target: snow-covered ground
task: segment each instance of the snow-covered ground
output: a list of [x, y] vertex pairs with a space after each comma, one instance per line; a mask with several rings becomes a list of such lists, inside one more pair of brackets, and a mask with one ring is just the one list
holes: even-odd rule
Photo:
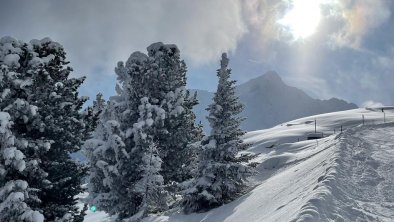
[[[288, 122], [269, 129], [251, 132], [246, 135], [245, 141], [254, 145], [245, 152], [259, 154], [251, 161], [258, 162], [256, 175], [250, 179], [250, 183], [254, 188], [245, 195], [230, 203], [205, 213], [185, 215], [179, 212], [166, 215], [148, 217], [143, 222], [215, 222], [224, 221], [228, 222], [278, 221], [394, 221], [394, 144], [394, 110], [388, 106], [385, 110], [386, 116], [386, 122], [392, 122], [384, 124], [384, 115], [380, 109], [357, 109], [308, 117]], [[88, 213], [84, 220], [89, 222], [112, 221], [102, 212]], [[319, 140], [306, 140], [307, 135], [314, 132], [314, 124], [315, 118], [317, 123], [317, 131], [329, 136]], [[340, 133], [342, 125], [344, 132]], [[362, 119], [364, 114], [364, 126]]]

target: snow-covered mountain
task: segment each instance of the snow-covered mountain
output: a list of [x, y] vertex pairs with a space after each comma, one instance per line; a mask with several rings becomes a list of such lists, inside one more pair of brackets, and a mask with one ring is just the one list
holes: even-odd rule
[[[232, 222], [246, 221], [250, 222], [267, 221], [265, 222], [282, 221], [390, 221], [394, 218], [394, 176], [392, 172], [394, 164], [394, 111], [393, 107], [386, 107], [383, 114], [381, 108], [367, 109], [362, 108], [307, 117], [287, 122], [268, 129], [250, 132], [245, 137], [245, 142], [252, 144], [250, 148], [243, 152], [257, 155], [251, 162], [255, 162], [257, 174], [250, 178], [250, 190], [244, 195], [232, 202], [205, 213], [185, 215], [177, 211], [168, 213], [164, 215], [153, 215], [142, 222], [217, 222], [221, 221]], [[112, 221], [104, 212], [89, 212], [85, 218], [86, 222], [97, 222]], [[306, 140], [307, 135], [314, 131], [314, 120], [317, 120], [317, 131], [328, 137], [318, 140]], [[341, 134], [341, 126], [344, 132]]]
[[[261, 76], [242, 84], [238, 85], [237, 92], [242, 102], [245, 106], [245, 110], [241, 115], [248, 118], [243, 122], [242, 128], [247, 131], [255, 130], [272, 127], [277, 124], [294, 119], [307, 116], [330, 112], [346, 110], [357, 108], [357, 105], [335, 98], [324, 100], [314, 99], [301, 90], [286, 84], [276, 72], [271, 71]], [[198, 98], [200, 103], [195, 109], [197, 120], [202, 122], [207, 131], [209, 125], [205, 117], [208, 113], [204, 110], [211, 102], [213, 94], [207, 91], [200, 90], [196, 90], [198, 94]]]

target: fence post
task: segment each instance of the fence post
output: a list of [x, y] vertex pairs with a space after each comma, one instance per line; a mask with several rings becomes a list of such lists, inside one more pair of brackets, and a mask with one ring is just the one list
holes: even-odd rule
[[341, 126], [341, 132], [343, 132], [342, 125]]
[[364, 114], [362, 114], [362, 118], [363, 126], [365, 122], [364, 115]]
[[316, 118], [315, 120], [315, 135], [316, 133]]

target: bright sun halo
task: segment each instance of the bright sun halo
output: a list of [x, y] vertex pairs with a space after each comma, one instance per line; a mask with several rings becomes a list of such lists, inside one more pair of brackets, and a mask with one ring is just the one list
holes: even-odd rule
[[278, 23], [285, 27], [292, 35], [294, 39], [304, 39], [314, 34], [319, 24], [321, 18], [321, 14], [320, 3], [318, 0], [291, 0], [292, 8], [285, 14], [283, 18], [278, 21]]

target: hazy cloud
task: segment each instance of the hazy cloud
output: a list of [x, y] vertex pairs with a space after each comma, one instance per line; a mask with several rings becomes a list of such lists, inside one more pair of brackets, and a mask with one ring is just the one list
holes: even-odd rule
[[387, 0], [338, 0], [330, 4], [333, 10], [338, 10], [333, 14], [339, 17], [344, 20], [344, 25], [335, 36], [335, 39], [339, 45], [352, 47], [357, 49], [362, 48], [363, 37], [368, 34], [376, 28], [380, 26], [384, 23], [390, 18], [391, 14], [389, 4]]
[[380, 107], [384, 106], [382, 103], [370, 100], [366, 101], [360, 106], [362, 107], [369, 108]]
[[[115, 82], [113, 69], [117, 61], [126, 60], [130, 53], [137, 50], [144, 51], [149, 44], [158, 41], [177, 44], [181, 51], [181, 56], [186, 59], [189, 70], [189, 85], [193, 87], [212, 90], [216, 87], [213, 80], [222, 50], [230, 53], [230, 65], [233, 70], [233, 77], [243, 82], [262, 74], [269, 70], [276, 70], [290, 84], [298, 87], [319, 98], [339, 97], [360, 104], [367, 100], [394, 103], [394, 90], [390, 83], [394, 82], [394, 34], [392, 13], [394, 2], [390, 0], [318, 0], [322, 14], [314, 34], [304, 39], [293, 40], [289, 29], [278, 23], [292, 8], [295, 0], [201, 0], [197, 1], [177, 0], [119, 0], [115, 1], [97, 0], [71, 0], [63, 1], [41, 0], [34, 1], [24, 0], [17, 0], [4, 2], [0, 10], [0, 36], [9, 35], [27, 41], [33, 38], [42, 38], [48, 36], [64, 45], [76, 75], [88, 75], [87, 83], [82, 87], [83, 93], [91, 96], [100, 91], [107, 95], [112, 94]], [[306, 2], [310, 0], [297, 0]]]
[[0, 11], [1, 35], [12, 35], [22, 39], [40, 38], [48, 36], [64, 45], [76, 70], [85, 74], [91, 74], [96, 65], [110, 73], [118, 60], [126, 60], [129, 54], [136, 50], [144, 50], [151, 42], [160, 41], [177, 44], [180, 48], [183, 56], [190, 62], [197, 65], [204, 64], [218, 58], [223, 51], [235, 51], [238, 41], [246, 31], [246, 27], [241, 16], [241, 1], [212, 0], [190, 1], [175, 0], [161, 1], [148, 0], [140, 1], [125, 1], [88, 0], [80, 1], [75, 0], [57, 1], [48, 0], [31, 2], [18, 0], [10, 3]]

